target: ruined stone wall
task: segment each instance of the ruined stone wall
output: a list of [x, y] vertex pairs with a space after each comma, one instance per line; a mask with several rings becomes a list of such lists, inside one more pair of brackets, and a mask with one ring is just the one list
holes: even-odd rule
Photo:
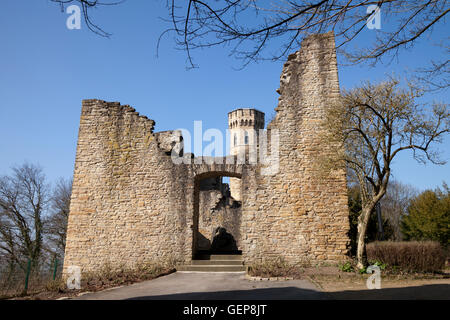
[[274, 130], [279, 131], [279, 172], [272, 176], [261, 175], [259, 170], [252, 176], [243, 179], [243, 220], [241, 229], [243, 234], [243, 253], [246, 261], [250, 263], [272, 256], [281, 256], [291, 262], [335, 262], [344, 259], [347, 251], [349, 222], [348, 217], [346, 176], [344, 169], [337, 167], [335, 171], [323, 177], [319, 167], [320, 160], [333, 150], [327, 141], [321, 141], [320, 122], [324, 118], [325, 107], [338, 102], [340, 96], [334, 38], [332, 33], [319, 35], [313, 35], [304, 40], [299, 51], [290, 55], [284, 66], [280, 81], [279, 100], [275, 118], [268, 126], [269, 133]]
[[344, 169], [338, 167], [324, 178], [317, 163], [332, 151], [329, 143], [320, 139], [320, 122], [324, 116], [325, 108], [339, 101], [339, 88], [334, 39], [332, 33], [322, 35], [314, 35], [303, 41], [301, 50], [290, 56], [284, 66], [279, 91], [280, 95], [276, 116], [268, 127], [269, 133], [279, 131], [279, 171], [274, 175], [263, 175], [261, 165], [246, 165], [194, 163], [174, 164], [170, 155], [174, 147], [173, 132], [153, 133], [154, 121], [140, 115], [131, 107], [99, 100], [84, 100], [81, 115], [68, 226], [64, 270], [73, 265], [82, 267], [83, 271], [96, 270], [108, 264], [112, 266], [131, 266], [140, 262], [160, 262], [176, 259], [180, 262], [189, 262], [195, 252], [198, 241], [197, 230], [203, 228], [200, 220], [200, 180], [223, 176], [241, 179], [242, 204], [239, 228], [239, 245], [246, 263], [251, 264], [269, 257], [282, 257], [289, 262], [335, 262], [343, 260], [347, 251], [349, 225], [348, 220], [346, 177]]
[[192, 197], [187, 195], [193, 192], [193, 183], [187, 179], [188, 175], [185, 166], [175, 166], [166, 152], [170, 151], [164, 140], [159, 143], [157, 134], [153, 133], [154, 121], [140, 115], [131, 107], [99, 100], [83, 100], [81, 114], [68, 227], [64, 270], [71, 265], [81, 266], [83, 271], [98, 269], [107, 264], [114, 266], [124, 264], [129, 266], [139, 262], [160, 261], [171, 259], [190, 260], [192, 232], [188, 226], [192, 224], [186, 212], [193, 206]]

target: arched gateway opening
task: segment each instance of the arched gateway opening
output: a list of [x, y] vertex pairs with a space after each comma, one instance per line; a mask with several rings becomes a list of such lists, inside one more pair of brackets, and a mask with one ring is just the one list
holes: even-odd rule
[[197, 259], [206, 255], [216, 254], [237, 255], [241, 254], [241, 214], [242, 202], [235, 199], [231, 196], [230, 185], [224, 181], [223, 177], [229, 177], [241, 179], [241, 173], [230, 172], [214, 171], [200, 174], [195, 176], [194, 187], [193, 233], [192, 252], [192, 258]]

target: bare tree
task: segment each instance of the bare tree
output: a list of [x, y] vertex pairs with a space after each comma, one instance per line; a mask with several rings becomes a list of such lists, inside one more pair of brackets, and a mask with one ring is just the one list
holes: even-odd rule
[[[441, 90], [446, 89], [450, 86], [450, 59], [442, 59], [440, 60], [432, 60], [429, 65], [424, 67], [418, 68], [415, 76], [417, 83], [427, 84], [427, 91], [437, 91]], [[445, 49], [445, 55], [446, 57], [450, 56], [450, 48], [448, 45]], [[441, 47], [445, 47], [442, 44]]]
[[442, 142], [443, 136], [450, 132], [450, 117], [448, 105], [442, 104], [434, 104], [431, 111], [415, 101], [422, 93], [410, 85], [407, 89], [401, 88], [398, 81], [393, 78], [388, 81], [377, 84], [366, 83], [357, 88], [343, 92], [342, 104], [329, 106], [324, 123], [324, 139], [331, 141], [337, 146], [335, 155], [328, 159], [327, 165], [332, 165], [337, 162], [344, 161], [348, 168], [358, 180], [362, 201], [362, 211], [358, 218], [357, 239], [357, 256], [358, 267], [362, 268], [365, 264], [365, 241], [368, 221], [375, 206], [386, 194], [391, 174], [391, 164], [395, 157], [402, 151], [411, 150], [415, 159], [421, 162], [431, 161], [436, 164], [445, 163], [439, 159], [437, 151], [432, 149], [436, 144]]
[[72, 179], [68, 180], [61, 178], [55, 186], [51, 200], [51, 206], [50, 213], [45, 222], [45, 228], [48, 239], [47, 243], [48, 249], [61, 259], [64, 255], [66, 240], [66, 235], [72, 186]]
[[36, 166], [25, 163], [23, 166], [13, 168], [13, 175], [0, 177], [0, 251], [11, 263], [15, 263], [25, 270], [26, 262], [29, 258], [34, 268], [38, 265], [42, 250], [43, 244], [43, 215], [49, 202], [49, 189], [41, 168]]
[[389, 226], [392, 230], [392, 240], [397, 241], [402, 241], [401, 225], [402, 217], [407, 214], [407, 210], [411, 200], [418, 194], [418, 190], [412, 186], [407, 184], [404, 184], [395, 180], [389, 182], [385, 196], [380, 201], [381, 205], [383, 218], [387, 219]]

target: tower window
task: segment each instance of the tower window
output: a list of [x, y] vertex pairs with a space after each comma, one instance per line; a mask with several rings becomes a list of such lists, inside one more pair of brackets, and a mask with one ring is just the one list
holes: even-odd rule
[[245, 130], [244, 143], [246, 146], [249, 142], [248, 137], [248, 132], [246, 131]]
[[234, 134], [234, 146], [238, 145], [237, 144], [237, 136], [238, 135]]

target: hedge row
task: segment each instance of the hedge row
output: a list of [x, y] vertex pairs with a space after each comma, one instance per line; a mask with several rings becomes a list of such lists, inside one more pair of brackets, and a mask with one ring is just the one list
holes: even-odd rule
[[420, 242], [416, 241], [400, 242], [393, 242], [387, 241], [385, 242], [374, 242], [370, 243], [366, 246], [367, 258], [370, 263], [377, 261], [386, 264], [388, 268], [397, 268], [402, 271], [411, 272], [438, 272], [444, 270], [446, 255], [439, 242], [430, 241]]

